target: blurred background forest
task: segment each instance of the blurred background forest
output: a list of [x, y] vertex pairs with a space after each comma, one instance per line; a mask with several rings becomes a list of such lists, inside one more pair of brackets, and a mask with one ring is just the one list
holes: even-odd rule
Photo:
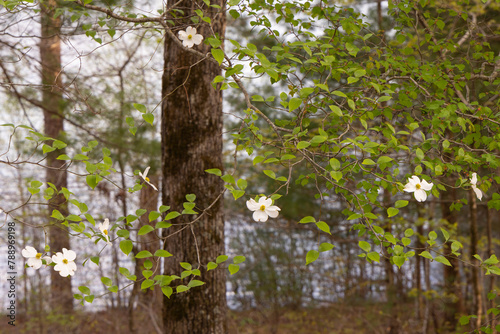
[[[262, 223], [254, 222], [245, 205], [228, 194], [224, 205], [226, 254], [231, 256], [245, 254], [246, 260], [236, 275], [228, 275], [227, 286], [230, 333], [440, 333], [455, 332], [455, 325], [463, 332], [470, 330], [469, 324], [460, 328], [459, 316], [473, 314], [479, 309], [490, 323], [496, 326], [497, 282], [494, 275], [485, 275], [457, 260], [452, 268], [416, 256], [399, 268], [386, 260], [369, 263], [360, 253], [358, 233], [341, 212], [347, 208], [333, 193], [326, 202], [318, 194], [313, 174], [290, 185], [288, 195], [276, 202], [282, 210], [278, 218]], [[89, 209], [99, 213], [99, 223], [107, 217], [113, 222], [142, 208], [156, 209], [161, 203], [160, 194], [148, 186], [132, 195], [128, 191], [141, 181], [134, 172], [150, 166], [149, 182], [161, 187], [161, 141], [158, 122], [151, 125], [142, 119], [132, 103], [140, 102], [155, 113], [162, 99], [160, 89], [163, 64], [162, 32], [114, 21], [115, 27], [101, 26], [91, 17], [81, 17], [76, 10], [72, 16], [61, 12], [61, 44], [64, 123], [68, 147], [90, 147], [89, 142], [96, 140], [109, 150], [117, 173], [110, 176], [111, 183], [99, 183], [93, 191], [77, 175], [86, 173], [84, 167], [74, 165], [67, 178], [68, 188], [87, 204]], [[162, 291], [141, 292], [138, 285], [130, 286], [118, 269], [124, 266], [137, 275], [144, 262], [138, 263], [122, 254], [117, 243], [103, 249], [102, 243], [89, 247], [88, 241], [71, 238], [71, 246], [78, 254], [78, 260], [89, 259], [73, 280], [73, 292], [78, 294], [77, 286], [83, 284], [101, 292], [102, 297], [82, 307], [76, 303], [72, 314], [60, 314], [48, 306], [50, 271], [24, 269], [18, 288], [18, 333], [55, 333], [53, 328], [64, 328], [69, 333], [160, 333], [162, 309]], [[40, 57], [40, 15], [30, 11], [9, 11], [0, 6], [0, 124], [25, 124], [43, 133], [42, 61]], [[465, 262], [476, 252], [484, 259], [499, 250], [500, 216], [497, 210], [487, 206], [488, 196], [477, 204], [477, 225], [472, 228], [470, 207], [461, 199], [469, 197], [468, 190], [455, 189], [438, 198], [431, 196], [425, 203], [418, 203], [408, 194], [399, 194], [400, 199], [411, 199], [407, 208], [394, 219], [388, 219], [384, 227], [403, 238], [406, 229], [412, 227], [423, 238], [413, 246], [422, 249], [424, 237], [432, 230], [443, 228], [462, 244]], [[12, 127], [0, 127], [0, 158], [10, 164], [1, 164], [0, 207], [6, 210], [19, 207], [13, 214], [23, 223], [17, 224], [18, 250], [28, 245], [43, 250], [47, 231], [38, 227], [47, 219], [47, 207], [43, 203], [44, 192], [31, 194], [27, 190], [36, 176], [34, 165], [20, 163], [27, 157], [41, 157], [41, 149], [25, 138], [30, 132], [18, 128], [12, 137]], [[361, 15], [369, 25], [367, 31], [377, 32], [372, 38], [374, 44], [388, 44], [397, 39], [393, 19], [387, 15], [387, 2], [380, 0], [347, 0], [334, 2], [351, 9], [344, 15]], [[264, 168], [253, 161], [265, 152], [235, 155], [233, 137], [224, 134], [224, 163], [229, 167], [238, 158], [239, 170], [248, 174], [248, 194], [271, 193], [277, 185], [260, 170], [280, 167], [269, 164]], [[479, 11], [475, 17], [489, 46], [497, 55], [500, 48], [499, 30], [500, 7], [489, 1], [488, 11]], [[248, 19], [232, 20], [229, 16], [226, 35], [263, 47], [273, 48], [273, 41], [251, 27]], [[224, 93], [224, 132], [231, 133], [240, 126], [238, 111], [246, 108], [241, 95]], [[286, 88], [257, 80], [247, 80], [251, 91], [260, 95], [277, 95]], [[306, 267], [305, 260], [307, 252], [320, 242], [330, 242], [336, 247]], [[331, 237], [306, 224], [297, 224], [300, 217], [317, 215], [330, 226]], [[108, 293], [108, 286], [99, 280], [102, 275], [111, 278], [118, 288], [118, 293]], [[154, 3], [139, 0], [129, 3], [130, 8], [155, 9]], [[377, 193], [381, 202], [395, 201], [388, 192]], [[446, 18], [446, 26], [466, 24], [456, 18]], [[277, 112], [263, 103], [261, 109], [269, 115]], [[438, 12], [448, 1], [436, 1], [434, 10]], [[6, 291], [6, 280], [2, 275], [0, 291]], [[99, 267], [90, 257], [100, 254]], [[3, 321], [0, 332], [11, 333]], [[149, 223], [145, 214], [138, 227]], [[0, 262], [0, 274], [7, 272]], [[442, 32], [452, 34], [452, 28]], [[85, 25], [93, 25], [91, 32]], [[287, 117], [279, 114], [271, 118]]]

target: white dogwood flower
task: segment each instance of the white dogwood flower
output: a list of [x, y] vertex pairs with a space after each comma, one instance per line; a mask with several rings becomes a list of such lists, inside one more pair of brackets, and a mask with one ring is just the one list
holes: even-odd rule
[[202, 41], [203, 40], [203, 36], [201, 34], [197, 34], [197, 32], [196, 28], [190, 26], [188, 27], [187, 27], [186, 31], [180, 31], [178, 32], [179, 38], [182, 42], [185, 47], [191, 48], [195, 45], [199, 45]]
[[480, 189], [477, 188], [477, 175], [474, 171], [470, 180], [471, 184], [471, 186], [476, 195], [479, 200], [481, 200], [483, 195]]
[[30, 246], [26, 246], [22, 251], [22, 255], [26, 258], [28, 259], [27, 262], [28, 266], [33, 268], [34, 269], [39, 269], [42, 265], [42, 253], [38, 253], [36, 249], [35, 248]]
[[262, 196], [257, 203], [254, 199], [247, 200], [246, 204], [249, 210], [254, 211], [253, 215], [253, 219], [258, 222], [266, 222], [268, 219], [268, 217], [276, 218], [278, 216], [280, 209], [279, 207], [272, 205], [272, 199]]
[[147, 176], [150, 169], [149, 165], [144, 171], [144, 173], [140, 172], [139, 171], [139, 176], [148, 184], [155, 190], [158, 191], [157, 187], [153, 185], [153, 184], [149, 182], [150, 180]]
[[104, 236], [108, 245], [112, 245], [111, 244], [109, 236], [109, 220], [110, 219], [106, 218], [103, 223], [99, 223], [98, 227], [100, 231]]
[[58, 252], [54, 255], [52, 257], [53, 262], [56, 263], [54, 270], [59, 271], [61, 276], [66, 277], [69, 275], [73, 275], [77, 269], [76, 265], [74, 261], [76, 257], [76, 253], [74, 251], [63, 248], [63, 252]]
[[426, 191], [430, 191], [433, 187], [433, 183], [428, 183], [428, 182], [424, 180], [420, 181], [421, 180], [415, 175], [410, 178], [408, 178], [408, 183], [405, 185], [403, 190], [406, 192], [413, 192], [415, 198], [418, 202], [422, 202], [426, 200], [427, 196], [427, 195]]

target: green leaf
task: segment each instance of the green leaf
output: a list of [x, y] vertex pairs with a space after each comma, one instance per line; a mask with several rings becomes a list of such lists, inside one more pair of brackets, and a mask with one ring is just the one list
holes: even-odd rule
[[239, 267], [238, 265], [234, 264], [229, 264], [228, 269], [231, 275], [232, 275], [238, 272], [240, 268]]
[[180, 266], [186, 270], [190, 271], [191, 269], [192, 271], [192, 265], [190, 263], [184, 262], [180, 262]]
[[445, 241], [448, 241], [449, 237], [450, 237], [449, 234], [445, 229], [441, 228], [441, 231], [445, 239]]
[[141, 115], [144, 120], [145, 121], [151, 125], [153, 125], [154, 119], [154, 115], [151, 113], [146, 113]]
[[145, 106], [141, 104], [135, 103], [133, 103], [133, 107], [137, 110], [142, 113], [147, 113], [147, 110]]
[[396, 208], [400, 208], [405, 207], [408, 205], [409, 201], [405, 200], [398, 200], [397, 202], [396, 200], [395, 206]]
[[472, 316], [461, 316], [459, 320], [460, 324], [461, 325], [463, 326], [469, 324], [470, 320], [470, 317]]
[[173, 290], [170, 286], [166, 286], [161, 288], [163, 294], [169, 299], [173, 292]]
[[226, 255], [219, 255], [216, 259], [216, 263], [219, 264], [226, 261], [228, 258], [228, 256]]
[[319, 252], [325, 252], [330, 250], [334, 248], [335, 246], [333, 244], [326, 242], [325, 243], [321, 243], [319, 247]]
[[316, 222], [315, 218], [311, 216], [307, 216], [303, 218], [299, 221], [299, 223], [304, 224], [314, 222]]
[[376, 163], [371, 159], [364, 159], [362, 163], [364, 165], [375, 165]]
[[184, 285], [180, 285], [176, 287], [176, 291], [177, 293], [181, 293], [186, 291], [190, 289], [190, 288]]
[[367, 258], [371, 260], [372, 261], [376, 262], [380, 262], [380, 254], [374, 251], [372, 252], [371, 252], [367, 254]]
[[387, 209], [388, 216], [389, 218], [394, 216], [398, 214], [399, 213], [399, 209], [398, 209], [391, 207]]
[[188, 283], [188, 287], [192, 288], [194, 287], [201, 286], [205, 284], [206, 283], [198, 280], [193, 280]]
[[165, 218], [164, 220], [166, 221], [169, 220], [173, 219], [181, 215], [181, 214], [176, 211], [171, 211], [173, 212], [168, 213]]
[[71, 160], [71, 159], [68, 155], [64, 154], [63, 154], [59, 156], [55, 159], [60, 160]]
[[222, 174], [220, 169], [214, 168], [213, 169], [209, 169], [205, 170], [205, 172], [219, 176], [223, 175]]
[[416, 151], [416, 155], [419, 160], [423, 160], [424, 158], [424, 152], [419, 148], [417, 148]]
[[84, 299], [86, 302], [91, 303], [92, 303], [94, 299], [94, 295], [88, 295], [90, 296], [85, 296]]
[[150, 222], [151, 222], [155, 220], [161, 216], [161, 213], [156, 211], [151, 211], [148, 216], [149, 223]]
[[319, 256], [319, 252], [315, 250], [309, 250], [306, 256], [306, 265], [307, 265], [317, 260]]
[[122, 240], [119, 245], [122, 252], [126, 255], [127, 255], [131, 252], [133, 248], [133, 244], [132, 241], [128, 240]]
[[212, 270], [218, 267], [218, 265], [217, 264], [213, 262], [209, 262], [207, 265], [207, 271]]
[[235, 184], [235, 181], [233, 176], [229, 174], [226, 174], [221, 177], [223, 181], [225, 181], [227, 183], [231, 184]]
[[219, 48], [216, 49], [212, 48], [211, 51], [211, 53], [216, 61], [221, 65], [224, 60], [224, 51]]
[[159, 249], [156, 252], [155, 250], [154, 256], [159, 257], [168, 257], [172, 256], [172, 254], [165, 250]]
[[431, 254], [427, 251], [424, 251], [419, 254], [419, 255], [423, 257], [428, 259], [433, 260], [433, 258]]
[[154, 256], [149, 252], [149, 251], [143, 250], [145, 251], [141, 251], [134, 257], [139, 258], [145, 258]]
[[276, 176], [274, 172], [270, 170], [263, 170], [263, 173], [269, 177], [273, 179], [276, 179]]
[[414, 231], [410, 228], [407, 228], [409, 229], [406, 229], [404, 233], [405, 235], [405, 237], [410, 237], [414, 235]]
[[403, 256], [393, 256], [392, 259], [395, 265], [396, 264], [400, 269], [401, 267], [404, 263], [406, 260], [407, 259]]
[[370, 252], [371, 250], [371, 246], [368, 242], [364, 241], [359, 241], [358, 244], [360, 248], [366, 252]]
[[298, 98], [292, 98], [289, 102], [289, 106], [288, 104], [289, 110], [290, 112], [296, 109], [301, 105], [302, 101], [302, 99]]
[[443, 256], [437, 256], [437, 257], [433, 259], [438, 262], [446, 265], [451, 267], [452, 266], [448, 259], [447, 259]]
[[138, 235], [144, 235], [150, 233], [152, 231], [154, 231], [154, 227], [153, 227], [149, 225], [145, 225], [141, 227], [138, 233]]
[[84, 294], [89, 295], [91, 292], [89, 288], [85, 286], [79, 286], [78, 288], [80, 292]]
[[112, 284], [112, 280], [110, 278], [106, 277], [101, 277], [101, 280], [103, 284], [107, 286], [111, 286]]
[[319, 221], [321, 222], [316, 222], [316, 226], [322, 231], [327, 233], [331, 235], [330, 229], [329, 225], [325, 222], [323, 221]]
[[154, 285], [154, 281], [149, 279], [144, 280], [141, 284], [141, 290], [147, 289], [148, 288]]
[[302, 141], [301, 141], [296, 145], [297, 149], [303, 149], [308, 147], [312, 144], [310, 142]]
[[233, 260], [234, 265], [235, 264], [239, 264], [245, 261], [246, 260], [245, 256], [235, 256]]
[[63, 215], [56, 209], [54, 209], [51, 216], [52, 217], [58, 220], [64, 221], [65, 219]]
[[240, 179], [237, 181], [237, 185], [240, 189], [245, 190], [247, 187], [247, 181], [244, 179]]

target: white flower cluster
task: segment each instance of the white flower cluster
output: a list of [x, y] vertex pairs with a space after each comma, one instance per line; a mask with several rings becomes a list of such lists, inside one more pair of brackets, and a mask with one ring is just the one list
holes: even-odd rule
[[63, 248], [62, 252], [58, 252], [51, 257], [47, 256], [42, 256], [43, 254], [38, 252], [35, 248], [30, 246], [26, 246], [22, 251], [23, 256], [28, 259], [27, 264], [34, 269], [39, 269], [42, 265], [44, 260], [46, 265], [48, 265], [53, 262], [55, 263], [54, 270], [58, 271], [62, 277], [73, 276], [77, 269], [76, 265], [74, 261], [76, 258], [76, 254], [74, 251]]
[[[420, 179], [414, 175], [410, 178], [408, 178], [408, 183], [405, 185], [403, 190], [407, 192], [413, 192], [415, 198], [418, 202], [422, 202], [426, 200], [427, 196], [426, 191], [430, 191], [433, 186], [433, 182], [429, 183], [425, 180], [420, 181]], [[470, 180], [471, 186], [478, 199], [481, 200], [483, 195], [480, 189], [477, 188], [477, 175], [474, 171]]]
[[[34, 247], [27, 246], [22, 250], [22, 254], [27, 260], [27, 265], [35, 269], [40, 269], [44, 261], [46, 266], [47, 266], [53, 262], [55, 263], [54, 270], [58, 271], [62, 277], [73, 276], [77, 268], [75, 263], [76, 255], [74, 251], [63, 248], [62, 252], [58, 252], [51, 257], [49, 256], [43, 256], [43, 254], [38, 252]], [[102, 234], [107, 244], [111, 245], [109, 234], [109, 226], [110, 224], [109, 219], [106, 218], [103, 223], [99, 223], [98, 228]]]

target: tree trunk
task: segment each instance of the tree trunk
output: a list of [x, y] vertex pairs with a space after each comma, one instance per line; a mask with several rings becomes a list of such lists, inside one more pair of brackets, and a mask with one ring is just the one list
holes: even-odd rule
[[[178, 47], [170, 38], [165, 38], [165, 65], [162, 86], [162, 94], [164, 98], [162, 106], [162, 167], [164, 183], [162, 189], [163, 204], [171, 206], [171, 210], [182, 211], [182, 203], [186, 202], [185, 194], [196, 194], [196, 211], [200, 213], [212, 203], [223, 190], [223, 184], [219, 177], [205, 172], [206, 168], [222, 168], [222, 93], [210, 85], [214, 77], [221, 74], [220, 68], [212, 62], [200, 59]], [[220, 268], [206, 272], [206, 264], [210, 261], [214, 261], [218, 255], [224, 254], [224, 233], [223, 206], [221, 198], [193, 224], [185, 225], [196, 217], [196, 215], [183, 215], [173, 221], [174, 225], [165, 231], [165, 249], [174, 254], [165, 263], [165, 275], [180, 274], [182, 269], [178, 262], [187, 262], [201, 270], [201, 279], [207, 284], [179, 294], [174, 293], [170, 299], [164, 296], [163, 320], [165, 333], [187, 334], [204, 333], [226, 333], [226, 294], [225, 269]], [[207, 17], [211, 17], [213, 31], [223, 39], [225, 28], [224, 2], [220, 1], [213, 3], [222, 6], [222, 12], [212, 7], [208, 9], [203, 2], [183, 1], [178, 7], [183, 8], [186, 17], [194, 13], [194, 9], [201, 8]], [[195, 27], [206, 39], [211, 33], [210, 28], [204, 24]], [[206, 45], [202, 44], [194, 48], [206, 54], [211, 49]], [[168, 1], [168, 5], [172, 5], [175, 1]], [[180, 284], [188, 284], [186, 279]], [[182, 28], [186, 28], [189, 21]]]
[[[49, 0], [41, 3], [41, 31], [40, 52], [42, 68], [41, 72], [43, 88], [42, 99], [45, 135], [57, 139], [64, 140], [63, 114], [64, 102], [62, 97], [61, 58], [61, 42], [60, 38], [61, 24], [61, 17], [53, 18], [57, 4], [55, 0]], [[50, 300], [51, 310], [55, 312], [71, 313], [73, 309], [73, 295], [71, 289], [71, 277], [61, 277], [58, 271], [51, 270], [51, 296]], [[67, 173], [63, 166], [65, 161], [56, 159], [59, 155], [64, 154], [64, 149], [59, 149], [47, 154], [46, 165], [48, 166], [46, 174], [46, 181], [52, 183], [59, 190], [67, 185]], [[64, 248], [70, 249], [69, 235], [66, 228], [56, 220], [48, 218], [52, 224], [49, 234], [50, 245], [52, 254], [59, 252]], [[49, 199], [49, 217], [54, 209], [59, 210], [64, 217], [68, 215], [67, 201], [63, 195], [59, 194]]]
[[[444, 319], [445, 323], [444, 326], [451, 330], [455, 329], [457, 321], [457, 315], [464, 313], [464, 308], [462, 295], [460, 287], [460, 275], [458, 258], [451, 256], [447, 258], [452, 266], [444, 266], [444, 287], [447, 298], [444, 299], [445, 313]], [[451, 203], [455, 200], [455, 189], [448, 189], [450, 190], [442, 193], [441, 209], [442, 215], [442, 219], [446, 221], [446, 226], [444, 227], [448, 230], [454, 230], [458, 220], [457, 215], [457, 211], [451, 211], [450, 208]], [[446, 243], [443, 248], [445, 249], [443, 251], [446, 255], [451, 253], [451, 243]], [[454, 184], [455, 179], [447, 180], [447, 184]]]
[[476, 327], [481, 328], [483, 306], [482, 303], [483, 286], [480, 282], [479, 264], [478, 260], [472, 257], [477, 253], [478, 232], [477, 227], [477, 204], [475, 194], [472, 189], [469, 190], [470, 212], [471, 216], [470, 225], [470, 252], [471, 262], [475, 264], [475, 265], [471, 267], [472, 273], [472, 278], [474, 298], [474, 312], [477, 316], [476, 321]]

